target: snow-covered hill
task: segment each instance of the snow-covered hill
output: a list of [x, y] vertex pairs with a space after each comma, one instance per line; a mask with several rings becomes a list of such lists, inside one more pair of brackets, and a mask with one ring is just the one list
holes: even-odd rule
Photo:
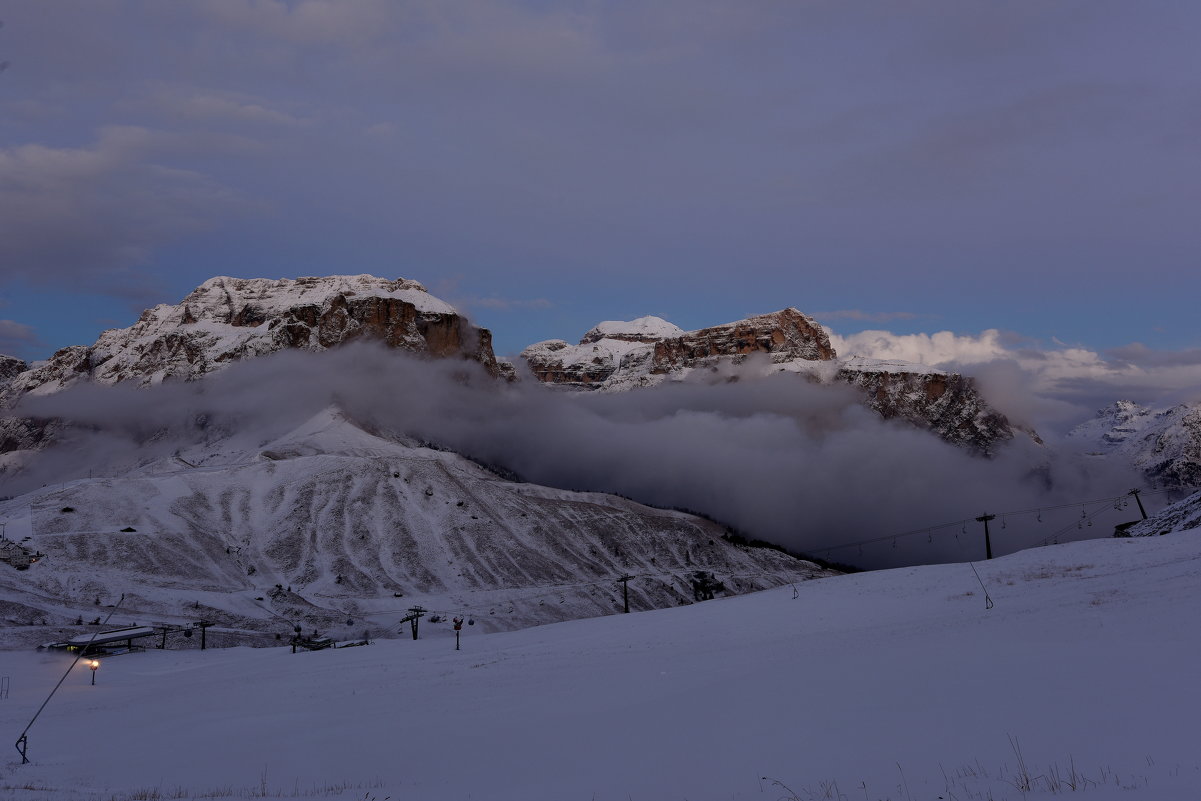
[[1119, 461], [1136, 466], [1152, 485], [1168, 488], [1186, 488], [1201, 485], [1201, 405], [1182, 404], [1163, 410], [1154, 410], [1123, 400], [1099, 411], [1095, 417], [1072, 430], [1065, 440], [1069, 445], [1093, 457]]
[[[1201, 537], [1190, 535], [1087, 542], [1032, 550], [975, 565], [995, 606], [986, 610], [984, 592], [968, 564], [954, 564], [841, 576], [704, 604], [487, 634], [467, 628], [458, 652], [449, 622], [423, 626], [421, 639], [381, 641], [366, 647], [291, 654], [288, 648], [156, 651], [104, 659], [93, 687], [86, 666], [77, 666], [28, 734], [29, 766], [10, 748], [0, 771], [0, 796], [18, 801], [66, 801], [244, 797], [522, 801], [688, 799], [695, 801], [967, 800], [1193, 801], [1201, 795], [1196, 713], [1201, 706], [1201, 639], [1191, 634], [1201, 595]], [[11, 695], [0, 703], [0, 729], [14, 740], [71, 663], [62, 653], [5, 653], [2, 674], [11, 678]]]
[[[755, 358], [760, 360], [762, 372], [796, 371], [820, 383], [847, 383], [860, 389], [864, 404], [887, 419], [898, 419], [930, 431], [947, 441], [988, 455], [1019, 431], [984, 399], [971, 378], [912, 363], [853, 357], [839, 358], [820, 324], [792, 307], [783, 310], [689, 333], [658, 317], [645, 317], [626, 322], [606, 321], [593, 328], [574, 346], [563, 340], [549, 340], [529, 346], [520, 354], [538, 381], [570, 388], [614, 392], [690, 379], [725, 381], [736, 378], [733, 368]], [[1035, 443], [1042, 443], [1033, 431], [1024, 431]]]
[[1201, 528], [1201, 492], [1197, 492], [1167, 507], [1146, 519], [1130, 527], [1126, 532], [1131, 536], [1153, 536], [1191, 530]]
[[353, 633], [392, 621], [394, 611], [417, 603], [431, 609], [472, 608], [484, 629], [504, 629], [617, 611], [620, 592], [616, 579], [628, 571], [640, 577], [628, 585], [634, 609], [690, 603], [720, 585], [733, 594], [828, 574], [778, 551], [738, 546], [724, 539], [725, 527], [691, 515], [646, 507], [619, 497], [566, 491], [508, 481], [454, 453], [433, 450], [362, 430], [336, 411], [327, 410], [292, 432], [260, 446], [251, 432], [197, 446], [107, 478], [79, 480], [0, 502], [0, 514], [9, 540], [44, 556], [25, 571], [0, 564], [0, 592], [7, 639], [57, 639], [64, 624], [91, 619], [124, 592], [123, 620], [184, 622], [204, 617], [226, 627], [285, 634], [296, 624]]

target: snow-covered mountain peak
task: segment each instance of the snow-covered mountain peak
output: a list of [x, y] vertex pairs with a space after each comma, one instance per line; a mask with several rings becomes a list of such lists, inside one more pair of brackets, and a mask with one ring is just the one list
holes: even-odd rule
[[582, 339], [580, 344], [593, 343], [603, 339], [612, 339], [637, 342], [653, 342], [668, 338], [681, 336], [685, 334], [684, 330], [664, 319], [654, 316], [645, 316], [629, 321], [603, 321], [587, 332]]
[[363, 296], [399, 299], [411, 304], [420, 312], [439, 314], [457, 314], [455, 308], [430, 294], [420, 282], [403, 278], [387, 279], [366, 274], [273, 279], [258, 278], [246, 279], [219, 276], [207, 280], [185, 298], [180, 305], [191, 308], [194, 316], [227, 321], [248, 303], [267, 316], [300, 305], [324, 305], [337, 297]]
[[[429, 294], [419, 282], [403, 279], [384, 279], [365, 274], [281, 279], [215, 277], [204, 282], [177, 304], [161, 304], [145, 311], [131, 327], [104, 331], [93, 345], [63, 348], [47, 360], [26, 366], [18, 360], [0, 362], [0, 409], [14, 409], [23, 397], [52, 394], [78, 383], [157, 385], [165, 380], [194, 380], [241, 360], [289, 349], [321, 351], [352, 341], [373, 341], [385, 347], [431, 357], [474, 360], [495, 377], [502, 372], [492, 351], [490, 331], [472, 325], [448, 304]], [[0, 418], [0, 452], [37, 449], [53, 438], [53, 423], [9, 416]]]
[[410, 443], [394, 441], [369, 432], [354, 422], [339, 407], [331, 406], [319, 412], [296, 428], [264, 445], [258, 450], [264, 458], [275, 460], [322, 454], [339, 456], [374, 457], [392, 456], [411, 450]]
[[823, 361], [835, 358], [835, 353], [824, 330], [815, 321], [792, 307], [779, 311], [693, 331], [685, 331], [661, 318], [650, 316], [630, 321], [605, 321], [588, 331], [578, 345], [573, 346], [562, 340], [549, 340], [531, 345], [521, 353], [539, 381], [587, 389], [618, 391], [681, 378], [695, 369], [740, 362], [753, 353], [765, 354], [773, 365], [781, 365], [798, 361]]
[[12, 378], [11, 385], [20, 393], [53, 390], [85, 378], [108, 384], [130, 381], [150, 385], [168, 378], [191, 380], [232, 362], [285, 349], [324, 350], [352, 340], [376, 340], [389, 347], [436, 356], [460, 355], [480, 362], [495, 375], [496, 369], [489, 331], [471, 326], [452, 306], [429, 294], [419, 282], [403, 279], [387, 279], [366, 275], [337, 275], [291, 279], [244, 279], [221, 276], [207, 280], [176, 305], [162, 304], [146, 310], [132, 327], [104, 331], [91, 347], [74, 346]]
[[948, 375], [947, 371], [932, 367], [925, 364], [894, 359], [881, 359], [852, 355], [841, 360], [842, 368], [851, 371], [857, 371], [907, 374], [928, 375]]

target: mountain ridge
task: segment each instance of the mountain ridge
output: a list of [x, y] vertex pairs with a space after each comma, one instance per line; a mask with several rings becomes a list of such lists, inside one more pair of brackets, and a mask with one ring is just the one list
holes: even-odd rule
[[838, 356], [823, 326], [791, 306], [779, 311], [689, 332], [655, 316], [631, 321], [607, 321], [594, 327], [574, 346], [563, 340], [547, 340], [529, 346], [520, 354], [537, 380], [575, 390], [620, 392], [698, 377], [719, 381], [738, 380], [731, 370], [755, 357], [766, 361], [765, 372], [799, 372], [817, 384], [846, 383], [859, 389], [865, 405], [887, 420], [899, 420], [930, 431], [949, 443], [989, 456], [1021, 431], [1037, 444], [1043, 444], [1035, 432], [1015, 426], [985, 400], [972, 378], [913, 363]]

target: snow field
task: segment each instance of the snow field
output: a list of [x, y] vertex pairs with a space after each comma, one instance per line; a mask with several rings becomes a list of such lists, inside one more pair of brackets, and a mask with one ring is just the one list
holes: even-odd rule
[[[1018, 799], [1052, 797], [1038, 776], [1068, 775], [1074, 761], [1084, 801], [1143, 798], [1173, 801], [1201, 797], [1201, 758], [1195, 712], [1201, 705], [1195, 611], [1201, 598], [1201, 542], [1194, 533], [1155, 538], [1095, 541], [1033, 550], [976, 565], [996, 606], [986, 611], [981, 588], [967, 564], [943, 565], [828, 578], [764, 592], [673, 609], [589, 619], [489, 635], [467, 629], [458, 653], [446, 626], [422, 626], [423, 639], [381, 641], [369, 647], [291, 655], [289, 648], [142, 653], [105, 660], [94, 688], [79, 666], [30, 732], [31, 765], [17, 766], [15, 751], [0, 770], [0, 793], [18, 799], [119, 799], [213, 792], [355, 799], [780, 799]], [[14, 740], [67, 665], [62, 654], [11, 652], [0, 657], [0, 675], [11, 676], [11, 697], [0, 702], [0, 728]], [[1017, 738], [1034, 787], [1026, 793], [1009, 737]]]

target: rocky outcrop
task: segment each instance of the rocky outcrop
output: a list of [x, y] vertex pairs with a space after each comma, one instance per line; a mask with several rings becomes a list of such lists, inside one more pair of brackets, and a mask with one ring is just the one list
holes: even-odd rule
[[794, 308], [789, 308], [770, 314], [760, 315], [736, 322], [686, 333], [682, 336], [655, 342], [652, 360], [652, 372], [658, 374], [667, 373], [704, 364], [712, 357], [744, 357], [753, 353], [769, 354], [773, 363], [801, 360], [832, 360], [836, 355], [827, 335], [820, 325]]
[[[898, 419], [931, 431], [947, 442], [987, 455], [991, 455], [997, 445], [1014, 438], [1015, 430], [1006, 417], [986, 403], [971, 378], [914, 364], [853, 358], [843, 363], [835, 377], [863, 390], [865, 404], [886, 419]], [[1028, 432], [1036, 442], [1041, 442], [1033, 432]]]
[[151, 385], [167, 378], [190, 380], [211, 372], [225, 363], [291, 348], [318, 351], [356, 340], [373, 340], [390, 347], [436, 357], [461, 357], [480, 362], [494, 376], [497, 372], [489, 331], [471, 326], [454, 308], [428, 294], [420, 283], [403, 279], [391, 280], [362, 275], [272, 280], [217, 277], [205, 282], [177, 305], [160, 305], [143, 313], [137, 324], [128, 329], [105, 331], [89, 351], [87, 371], [92, 379], [106, 384], [129, 380]]
[[793, 308], [687, 333], [658, 317], [646, 317], [630, 322], [607, 321], [590, 330], [577, 346], [562, 340], [540, 342], [525, 349], [521, 355], [536, 378], [542, 382], [584, 389], [620, 390], [659, 383], [697, 368], [710, 367], [722, 361], [738, 363], [751, 354], [764, 353], [772, 363], [830, 360], [836, 355], [824, 330], [815, 321]]
[[[91, 347], [75, 346], [58, 351], [50, 359], [21, 369], [7, 361], [0, 363], [0, 409], [13, 409], [26, 394], [50, 394], [78, 382], [156, 384], [166, 380], [195, 380], [231, 362], [288, 349], [320, 351], [354, 341], [374, 341], [395, 349], [437, 358], [461, 358], [477, 362], [494, 377], [501, 373], [493, 353], [490, 331], [473, 326], [452, 307], [429, 294], [419, 282], [402, 279], [391, 280], [361, 275], [271, 280], [218, 277], [205, 282], [176, 305], [160, 305], [145, 311], [131, 328], [106, 330]], [[0, 453], [40, 447], [54, 433], [52, 422], [8, 416], [0, 420]]]
[[1201, 486], [1201, 404], [1181, 404], [1165, 410], [1153, 410], [1123, 399], [1097, 412], [1096, 417], [1072, 430], [1065, 440], [1082, 452], [1095, 458], [1119, 460], [1140, 470], [1151, 485], [1169, 489]]
[[0, 392], [3, 392], [7, 386], [15, 376], [28, 369], [28, 364], [22, 360], [17, 358], [5, 355], [0, 355]]

